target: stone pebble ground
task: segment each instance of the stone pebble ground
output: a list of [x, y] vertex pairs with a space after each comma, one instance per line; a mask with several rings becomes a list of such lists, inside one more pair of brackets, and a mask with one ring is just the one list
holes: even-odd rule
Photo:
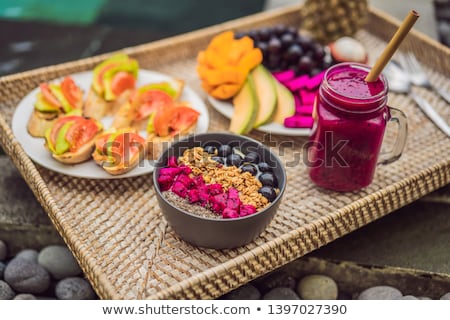
[[[19, 300], [50, 299], [73, 300], [84, 300], [98, 299], [90, 284], [85, 278], [77, 262], [67, 247], [59, 245], [48, 246], [39, 251], [28, 249], [22, 250], [15, 256], [8, 259], [8, 249], [6, 244], [0, 239], [0, 300], [14, 299]], [[340, 291], [337, 284], [332, 278], [325, 275], [315, 274], [304, 276], [298, 281], [286, 273], [275, 271], [238, 288], [224, 295], [218, 299], [237, 300], [337, 300], [348, 300], [352, 299], [367, 300], [430, 300], [430, 297], [417, 297], [410, 295], [404, 295], [399, 289], [389, 286], [376, 286], [357, 293], [348, 293]], [[450, 300], [450, 291], [442, 296], [440, 300]]]
[[89, 300], [98, 298], [88, 281], [84, 277], [81, 269], [72, 254], [67, 247], [59, 245], [51, 245], [46, 247], [39, 251], [32, 249], [25, 249], [19, 252], [13, 258], [8, 258], [8, 249], [6, 243], [0, 239], [0, 300], [51, 300], [55, 299], [62, 300]]

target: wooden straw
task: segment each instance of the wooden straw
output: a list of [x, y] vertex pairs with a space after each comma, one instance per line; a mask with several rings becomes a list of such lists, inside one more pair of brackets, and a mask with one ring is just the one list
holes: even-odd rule
[[408, 33], [419, 17], [419, 13], [412, 9], [405, 18], [400, 26], [386, 47], [365, 79], [366, 82], [373, 82], [377, 80], [379, 75], [380, 74]]

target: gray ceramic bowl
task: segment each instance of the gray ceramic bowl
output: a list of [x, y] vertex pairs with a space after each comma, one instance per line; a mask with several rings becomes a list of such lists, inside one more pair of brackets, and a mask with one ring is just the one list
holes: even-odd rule
[[[252, 241], [262, 233], [273, 218], [281, 201], [286, 185], [286, 175], [285, 170], [279, 158], [266, 147], [258, 141], [242, 136], [226, 133], [207, 133], [190, 136], [174, 143], [161, 155], [156, 164], [153, 176], [153, 180], [159, 205], [166, 219], [176, 233], [184, 240], [196, 246], [217, 249], [235, 248], [246, 244]], [[185, 149], [205, 145], [206, 143], [229, 144], [234, 147], [239, 147], [245, 153], [252, 151], [259, 153], [261, 159], [270, 164], [277, 179], [280, 192], [270, 206], [252, 215], [233, 219], [219, 219], [205, 218], [187, 212], [174, 206], [165, 199], [161, 193], [157, 180], [161, 168], [166, 167], [169, 156], [181, 156]]]

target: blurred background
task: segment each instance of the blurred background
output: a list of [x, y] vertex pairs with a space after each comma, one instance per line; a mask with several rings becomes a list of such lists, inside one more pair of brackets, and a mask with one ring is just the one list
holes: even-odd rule
[[[75, 1], [61, 0], [1, 0], [0, 5], [0, 42], [2, 46], [0, 53], [0, 76], [44, 66], [82, 58], [160, 39], [262, 11], [305, 2], [301, 0], [182, 0], [79, 0]], [[421, 17], [415, 27], [433, 38], [449, 46], [450, 42], [450, 0], [369, 0], [369, 4], [390, 14], [401, 20], [411, 8], [421, 12]]]

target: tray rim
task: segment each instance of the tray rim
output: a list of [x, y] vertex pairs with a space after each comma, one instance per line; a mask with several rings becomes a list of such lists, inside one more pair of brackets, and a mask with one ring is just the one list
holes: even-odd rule
[[[146, 299], [195, 298], [213, 298], [214, 287], [207, 292], [200, 286], [206, 281], [211, 287], [223, 285], [223, 281], [228, 282], [224, 288], [229, 291], [238, 285], [244, 284], [231, 280], [239, 273], [248, 273], [251, 280], [291, 261], [337, 238], [387, 214], [445, 185], [450, 183], [450, 159], [438, 163], [387, 187], [364, 197], [334, 212], [323, 219], [313, 222], [314, 230], [299, 228], [236, 257], [167, 288], [157, 294], [146, 296]], [[120, 299], [110, 281], [95, 269], [83, 255], [80, 245], [71, 240], [70, 230], [65, 230], [56, 217], [62, 214], [45, 182], [33, 162], [28, 157], [13, 135], [9, 125], [0, 113], [0, 143], [19, 171], [47, 213], [50, 219], [65, 242], [77, 258], [100, 297], [107, 299]], [[287, 14], [292, 14], [300, 9], [303, 5], [294, 5], [249, 16], [162, 40], [127, 48], [120, 50], [132, 54], [137, 54], [161, 48], [175, 41], [185, 41], [208, 36], [220, 31], [257, 22], [262, 22], [268, 18], [280, 17]], [[102, 60], [112, 53], [106, 53], [92, 57], [41, 68], [1, 77], [0, 84], [21, 79], [46, 75], [49, 68], [70, 72], [70, 67], [75, 63], [86, 68]], [[319, 234], [330, 229], [337, 233], [336, 222], [350, 215], [359, 215], [370, 215], [370, 218], [360, 225], [353, 223], [351, 228], [328, 242]], [[450, 54], [450, 49], [416, 30], [410, 33], [445, 54]], [[374, 8], [369, 8], [371, 14], [392, 24], [398, 25], [399, 21]], [[267, 252], [282, 252], [283, 259], [264, 261], [260, 254]], [[430, 177], [435, 178], [419, 191], [416, 182]], [[385, 210], [376, 210], [369, 206], [374, 203], [379, 203]], [[322, 240], [314, 247], [311, 243], [314, 236]], [[395, 205], [387, 205], [388, 200]], [[294, 247], [298, 253], [293, 255]], [[254, 269], [260, 267], [258, 271], [252, 270], [252, 265]], [[292, 249], [286, 251], [286, 246]], [[399, 194], [403, 194], [400, 200]]]

